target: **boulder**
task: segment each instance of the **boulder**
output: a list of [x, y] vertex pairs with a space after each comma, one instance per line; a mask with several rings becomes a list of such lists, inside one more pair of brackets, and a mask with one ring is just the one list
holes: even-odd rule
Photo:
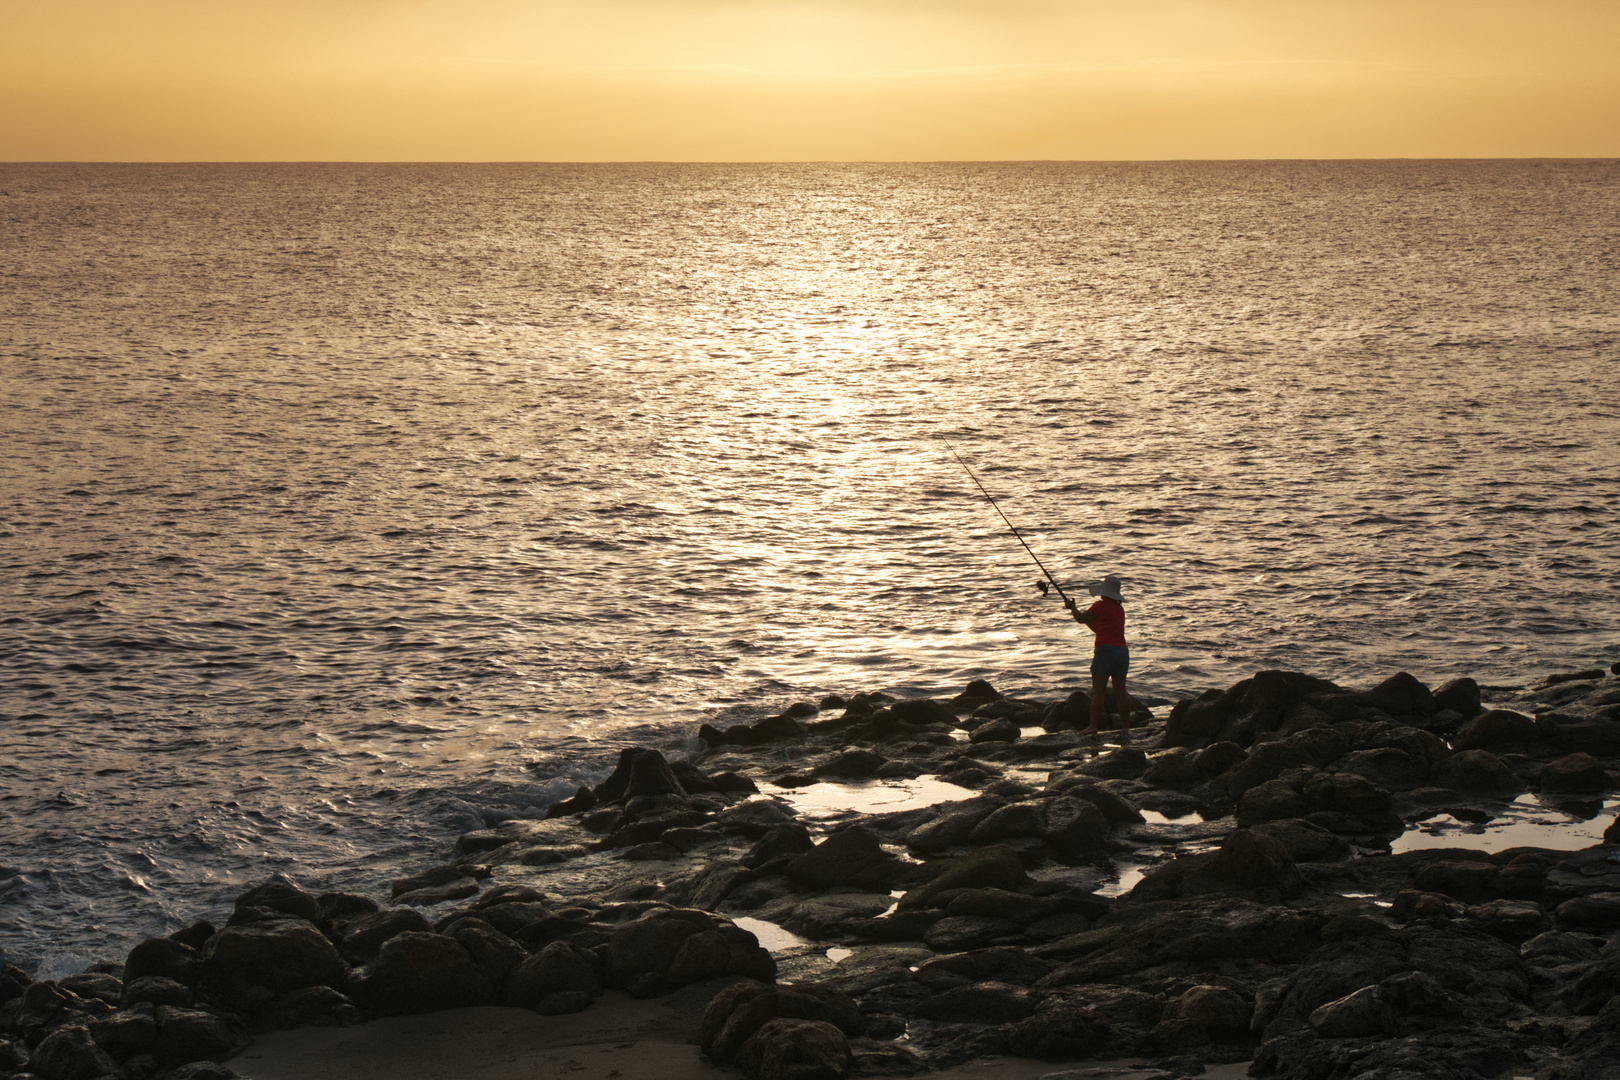
[[375, 960], [357, 973], [355, 998], [373, 1015], [412, 1015], [456, 1008], [496, 1004], [497, 992], [466, 951], [455, 939], [440, 934], [406, 931], [383, 942]]
[[1201, 985], [1186, 990], [1166, 1008], [1163, 1019], [1184, 1021], [1195, 1024], [1213, 1039], [1228, 1039], [1241, 1038], [1247, 1035], [1254, 1010], [1252, 1004], [1232, 989], [1223, 986]]
[[1246, 790], [1239, 801], [1237, 812], [1238, 823], [1245, 827], [1275, 820], [1304, 818], [1313, 808], [1293, 786], [1281, 780], [1271, 780]]
[[827, 1022], [848, 1037], [865, 1033], [865, 1021], [857, 1004], [847, 993], [825, 984], [805, 983], [779, 988], [753, 983], [738, 983], [720, 990], [706, 1007], [698, 1033], [701, 1050], [717, 1064], [730, 1064], [743, 1046], [768, 1022], [777, 1018]]
[[751, 1080], [843, 1080], [849, 1073], [853, 1058], [848, 1038], [837, 1026], [823, 1021], [781, 1017], [776, 1017], [765, 1022], [738, 1051], [735, 1060]]
[[510, 1006], [549, 1012], [544, 1006], [558, 994], [583, 995], [588, 1002], [602, 993], [602, 962], [594, 952], [563, 942], [553, 942], [539, 952], [526, 958], [509, 973], [501, 997], [501, 1003]]
[[1320, 773], [1306, 782], [1303, 794], [1313, 805], [1321, 809], [1366, 817], [1376, 816], [1390, 811], [1394, 802], [1391, 792], [1357, 773]]
[[286, 876], [278, 874], [267, 881], [251, 888], [236, 899], [232, 922], [246, 911], [256, 909], [275, 912], [314, 923], [321, 923], [323, 917], [318, 898], [304, 890]]
[[194, 1002], [194, 994], [190, 988], [169, 978], [158, 976], [145, 976], [129, 981], [124, 985], [122, 1003], [125, 1007], [144, 1002], [159, 1005], [190, 1007]]
[[1598, 892], [1572, 898], [1558, 905], [1554, 913], [1558, 929], [1565, 931], [1577, 930], [1593, 932], [1604, 932], [1620, 929], [1620, 892]]
[[1286, 847], [1271, 837], [1245, 829], [1237, 829], [1228, 835], [1210, 867], [1211, 874], [1241, 889], [1274, 890], [1288, 897], [1299, 891], [1302, 885], [1298, 870]]
[[728, 833], [739, 834], [755, 839], [761, 838], [773, 829], [794, 824], [798, 813], [788, 804], [775, 798], [762, 798], [742, 802], [723, 811], [717, 818], [721, 828]]
[[325, 986], [314, 986], [288, 992], [271, 1000], [255, 1018], [254, 1030], [258, 1032], [294, 1029], [307, 1026], [346, 1027], [358, 1025], [365, 1021], [364, 1015], [349, 997]]
[[1394, 747], [1378, 748], [1353, 751], [1339, 760], [1337, 767], [1340, 774], [1350, 774], [1362, 776], [1380, 787], [1392, 791], [1408, 791], [1423, 784], [1428, 779], [1429, 767], [1427, 761], [1416, 755]]
[[1319, 1007], [1310, 1014], [1308, 1020], [1312, 1028], [1325, 1038], [1347, 1038], [1366, 1037], [1393, 1033], [1394, 1019], [1377, 986], [1368, 986]]
[[1522, 940], [1534, 937], [1548, 930], [1550, 925], [1548, 917], [1537, 904], [1525, 901], [1507, 900], [1495, 900], [1470, 907], [1467, 912], [1467, 918], [1481, 929], [1496, 936], [1511, 939]]
[[1007, 804], [1007, 800], [994, 795], [984, 795], [972, 799], [942, 804], [936, 817], [913, 829], [905, 838], [906, 845], [914, 850], [929, 854], [939, 854], [956, 845], [965, 843], [977, 825], [994, 812]]
[[1392, 716], [1427, 716], [1435, 712], [1439, 707], [1434, 696], [1426, 686], [1410, 674], [1401, 672], [1385, 680], [1366, 695], [1373, 706]]
[[238, 1053], [252, 1041], [245, 1028], [233, 1019], [227, 1019], [206, 1011], [160, 1006], [156, 1010], [157, 1033], [155, 1047], [156, 1054], [161, 1060], [186, 1062], [203, 1060], [224, 1061]]
[[914, 973], [915, 980], [936, 992], [982, 981], [1022, 985], [1029, 985], [1053, 971], [1056, 965], [1016, 947], [998, 947], [974, 950], [936, 958], [921, 964]]
[[1432, 771], [1432, 778], [1435, 783], [1463, 795], [1479, 796], [1507, 800], [1525, 791], [1525, 785], [1499, 757], [1486, 750], [1475, 749], [1461, 751], [1435, 765]]
[[855, 749], [844, 752], [835, 758], [812, 769], [812, 775], [845, 778], [858, 778], [872, 776], [889, 760], [871, 750], [861, 749]]
[[1473, 717], [1450, 741], [1454, 750], [1524, 748], [1534, 743], [1537, 737], [1537, 726], [1534, 717], [1510, 710], [1493, 709]]
[[1557, 759], [1542, 767], [1537, 776], [1537, 781], [1541, 792], [1548, 794], [1601, 794], [1609, 790], [1610, 786], [1607, 774], [1601, 762], [1585, 752], [1576, 752]]
[[108, 1077], [121, 1077], [124, 1073], [110, 1055], [96, 1044], [86, 1026], [76, 1024], [60, 1027], [48, 1035], [33, 1049], [28, 1061], [28, 1070], [48, 1080], [103, 1080]]
[[301, 987], [321, 985], [337, 988], [346, 987], [350, 970], [332, 944], [315, 926], [305, 920], [288, 920], [228, 926], [209, 941], [202, 956], [199, 972], [199, 986], [219, 1000], [236, 1009], [251, 1011], [275, 996]]
[[988, 981], [983, 981], [951, 988], [924, 1001], [916, 1008], [915, 1015], [924, 1019], [954, 1023], [1006, 1023], [1027, 1018], [1035, 1012], [1042, 995], [1020, 985]]
[[1009, 1043], [1009, 1050], [1018, 1056], [1050, 1061], [1078, 1061], [1101, 1054], [1109, 1043], [1110, 1025], [1096, 1010], [1073, 1002], [1052, 1000], [1012, 1027]]
[[123, 980], [127, 983], [149, 976], [157, 976], [169, 979], [186, 986], [195, 985], [199, 973], [200, 955], [194, 948], [168, 938], [151, 938], [141, 942], [132, 948], [125, 962]]
[[933, 699], [921, 698], [892, 702], [887, 708], [907, 724], [920, 725], [941, 724], [952, 727], [956, 726], [956, 717], [954, 712], [947, 706]]
[[152, 1050], [157, 1040], [156, 1006], [123, 1009], [110, 1015], [90, 1022], [88, 1026], [92, 1037], [97, 1045], [119, 1060]]
[[1471, 719], [1481, 711], [1481, 692], [1477, 682], [1471, 678], [1463, 677], [1450, 680], [1443, 684], [1434, 692], [1433, 701], [1436, 711], [1449, 710], [1458, 714], [1465, 720]]
[[784, 868], [788, 876], [813, 889], [818, 890], [847, 885], [871, 891], [888, 891], [889, 884], [904, 866], [898, 859], [884, 851], [876, 836], [861, 826], [853, 826], [834, 833], [810, 850], [791, 859]]
[[347, 926], [341, 942], [341, 953], [352, 964], [363, 964], [375, 959], [381, 946], [389, 939], [403, 932], [431, 932], [431, 926], [425, 916], [413, 908], [392, 908], [362, 917]]
[[1021, 737], [1021, 730], [1017, 723], [1010, 719], [1003, 718], [986, 722], [973, 729], [968, 738], [973, 745], [1014, 742]]
[[1030, 880], [1017, 854], [1004, 846], [997, 845], [984, 848], [960, 859], [942, 860], [944, 866], [931, 880], [907, 892], [899, 901], [899, 908], [903, 910], [930, 907], [944, 894], [967, 888], [998, 888], [1017, 891]]
[[931, 923], [923, 933], [923, 941], [937, 952], [953, 952], [981, 948], [993, 942], [1017, 936], [1022, 928], [1018, 923], [1009, 919], [977, 916], [948, 916]]

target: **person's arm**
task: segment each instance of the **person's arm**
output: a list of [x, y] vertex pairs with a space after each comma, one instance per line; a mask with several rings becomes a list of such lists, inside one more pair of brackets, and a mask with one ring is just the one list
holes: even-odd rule
[[1083, 611], [1078, 608], [1077, 603], [1071, 599], [1066, 601], [1066, 605], [1076, 622], [1085, 625], [1089, 625], [1093, 620], [1093, 613], [1089, 608]]

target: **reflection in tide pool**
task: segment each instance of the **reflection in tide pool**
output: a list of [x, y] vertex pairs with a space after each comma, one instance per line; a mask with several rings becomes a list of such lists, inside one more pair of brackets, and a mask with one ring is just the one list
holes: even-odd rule
[[976, 793], [956, 785], [932, 778], [859, 781], [837, 783], [823, 782], [796, 788], [781, 788], [768, 784], [760, 785], [763, 792], [786, 800], [803, 816], [817, 820], [844, 813], [886, 813], [917, 809], [944, 802], [972, 798]]
[[1545, 802], [1534, 794], [1525, 794], [1505, 806], [1494, 817], [1468, 809], [1446, 809], [1416, 823], [1390, 845], [1393, 852], [1450, 847], [1463, 847], [1492, 853], [1518, 847], [1534, 847], [1571, 851], [1599, 844], [1620, 807], [1620, 799], [1582, 804]]

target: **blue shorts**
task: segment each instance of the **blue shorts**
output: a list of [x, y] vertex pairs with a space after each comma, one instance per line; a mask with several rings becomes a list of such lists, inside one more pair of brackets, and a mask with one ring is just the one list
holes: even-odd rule
[[1090, 669], [1091, 675], [1105, 677], [1116, 675], [1125, 676], [1129, 671], [1129, 647], [1098, 643], [1094, 647], [1094, 654]]

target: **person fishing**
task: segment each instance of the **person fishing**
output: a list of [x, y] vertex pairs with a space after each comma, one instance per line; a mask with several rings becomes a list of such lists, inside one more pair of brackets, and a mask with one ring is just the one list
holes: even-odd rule
[[1088, 586], [1089, 593], [1100, 598], [1082, 613], [1042, 562], [973, 471], [946, 439], [940, 436], [948, 450], [1040, 569], [1045, 579], [1035, 583], [1044, 596], [1053, 588], [1076, 621], [1091, 628], [1096, 635], [1091, 671], [1093, 684], [1089, 726], [1081, 733], [1091, 735], [1100, 734], [1105, 714], [1104, 700], [1109, 680], [1113, 680], [1122, 726], [1122, 745], [1130, 746], [1131, 705], [1125, 682], [1129, 666], [1129, 651], [1124, 634], [1124, 612], [1119, 578], [1110, 574], [1100, 582]]
[[1088, 586], [1089, 593], [1098, 599], [1082, 612], [1074, 600], [1065, 597], [1064, 603], [1075, 621], [1090, 628], [1096, 636], [1091, 666], [1092, 684], [1089, 725], [1081, 734], [1094, 735], [1101, 732], [1105, 715], [1105, 699], [1108, 683], [1112, 680], [1123, 733], [1121, 743], [1130, 746], [1131, 702], [1126, 685], [1129, 666], [1129, 650], [1124, 633], [1125, 616], [1119, 578], [1111, 574]]

